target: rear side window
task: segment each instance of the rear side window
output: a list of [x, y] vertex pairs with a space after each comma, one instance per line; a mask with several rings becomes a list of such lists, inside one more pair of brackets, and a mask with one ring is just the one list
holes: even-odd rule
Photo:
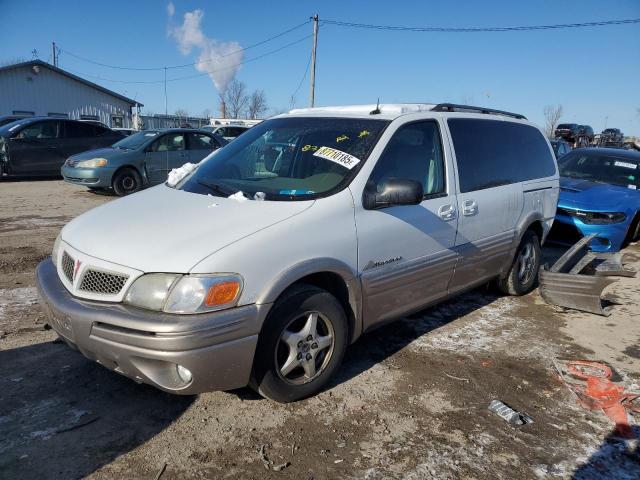
[[207, 135], [195, 133], [188, 133], [189, 141], [189, 150], [213, 150], [218, 147], [217, 142], [211, 137]]
[[554, 158], [541, 132], [532, 126], [506, 121], [455, 118], [448, 120], [457, 160], [460, 188], [462, 193], [490, 188], [498, 186], [551, 176], [557, 173]]
[[78, 138], [95, 137], [95, 128], [92, 124], [79, 122], [65, 122], [65, 138]]

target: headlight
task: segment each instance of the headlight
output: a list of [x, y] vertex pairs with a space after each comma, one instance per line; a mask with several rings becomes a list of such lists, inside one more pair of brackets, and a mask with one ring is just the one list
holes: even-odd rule
[[53, 264], [57, 267], [61, 240], [61, 233], [59, 233], [54, 242], [53, 248], [52, 251], [52, 260]]
[[176, 274], [165, 274], [155, 273], [141, 276], [129, 288], [125, 297], [124, 302], [138, 307], [162, 311], [168, 294], [171, 287], [179, 276]]
[[95, 158], [88, 160], [80, 161], [75, 164], [76, 168], [90, 168], [103, 167], [107, 165], [107, 160], [104, 158]]
[[603, 225], [624, 222], [626, 219], [626, 215], [622, 212], [587, 212], [579, 210], [572, 210], [560, 208], [557, 212], [580, 219], [584, 224], [599, 225]]
[[129, 289], [125, 297], [124, 302], [135, 306], [169, 313], [190, 314], [225, 309], [233, 306], [237, 303], [243, 286], [241, 276], [234, 274], [192, 275], [163, 274], [156, 273], [144, 275], [137, 279]]

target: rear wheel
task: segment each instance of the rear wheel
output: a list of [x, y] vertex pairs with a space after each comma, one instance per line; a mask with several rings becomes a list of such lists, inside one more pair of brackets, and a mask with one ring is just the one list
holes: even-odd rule
[[142, 187], [142, 181], [138, 172], [131, 168], [125, 168], [118, 171], [113, 178], [112, 185], [114, 192], [119, 196], [124, 196], [139, 191]]
[[329, 293], [315, 286], [300, 286], [277, 302], [266, 321], [258, 343], [254, 364], [252, 385], [261, 395], [279, 402], [291, 402], [310, 396], [320, 391], [327, 383], [340, 366], [347, 345], [348, 331], [346, 315], [339, 301]]
[[537, 282], [541, 254], [540, 247], [540, 241], [538, 237], [532, 230], [528, 230], [524, 235], [519, 246], [513, 263], [508, 273], [504, 278], [500, 278], [497, 283], [498, 287], [503, 293], [511, 295], [523, 295], [528, 293], [533, 290]]

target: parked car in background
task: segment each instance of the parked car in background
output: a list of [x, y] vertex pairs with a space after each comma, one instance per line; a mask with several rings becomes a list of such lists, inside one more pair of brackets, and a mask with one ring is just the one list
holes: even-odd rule
[[79, 121], [46, 117], [30, 117], [0, 126], [0, 177], [5, 176], [17, 177], [22, 176], [60, 176], [60, 169], [69, 156], [86, 150], [109, 146], [123, 138], [121, 134], [106, 128]]
[[569, 143], [562, 139], [557, 138], [550, 141], [552, 147], [555, 155], [556, 159], [559, 159], [571, 151], [571, 146]]
[[630, 241], [640, 240], [640, 152], [606, 148], [575, 149], [566, 156], [559, 165], [561, 190], [556, 217], [549, 239], [555, 242], [569, 245], [573, 244], [582, 237], [594, 233], [598, 234], [591, 244], [591, 250], [602, 252], [617, 252]]
[[233, 140], [251, 128], [252, 127], [237, 125], [213, 126], [206, 125], [200, 129], [217, 134], [223, 137], [229, 141]]
[[580, 133], [580, 125], [573, 123], [564, 123], [557, 126], [554, 132], [554, 136], [557, 138], [561, 138], [572, 144], [575, 142]]
[[580, 136], [584, 136], [588, 141], [588, 143], [591, 143], [594, 139], [594, 133], [593, 128], [589, 125], [580, 125], [579, 128], [579, 134]]
[[98, 120], [88, 119], [80, 119], [79, 121], [86, 123], [87, 123], [105, 128], [110, 129], [110, 127], [104, 123]]
[[218, 135], [194, 129], [168, 129], [164, 130], [145, 130], [127, 137], [109, 147], [95, 150], [86, 151], [68, 158], [61, 170], [64, 180], [71, 183], [88, 187], [92, 189], [111, 189], [119, 196], [130, 194], [149, 186], [155, 185], [166, 181], [169, 171], [186, 163], [197, 163], [213, 151], [225, 145], [227, 141]]
[[30, 118], [29, 116], [21, 115], [8, 115], [4, 116], [0, 116], [0, 126], [2, 126], [15, 121], [24, 119], [26, 118]]
[[[56, 241], [52, 255], [37, 267], [37, 285], [51, 325], [69, 345], [108, 368], [171, 393], [189, 394], [251, 385], [262, 395], [281, 402], [295, 401], [319, 392], [339, 370], [346, 347], [367, 331], [492, 280], [507, 294], [522, 295], [535, 288], [543, 243], [555, 215], [558, 192], [558, 173], [552, 151], [542, 132], [520, 115], [476, 107], [450, 105], [359, 105], [296, 110], [260, 123], [199, 164], [190, 174], [85, 213], [67, 224]], [[161, 141], [173, 146], [176, 138]]]
[[620, 129], [616, 128], [608, 128], [603, 130], [601, 136], [602, 141], [606, 142], [619, 143], [623, 142], [624, 138], [624, 135]]
[[138, 130], [135, 130], [131, 128], [127, 128], [115, 127], [117, 128], [113, 128], [113, 130], [118, 132], [125, 136], [128, 136], [138, 132]]

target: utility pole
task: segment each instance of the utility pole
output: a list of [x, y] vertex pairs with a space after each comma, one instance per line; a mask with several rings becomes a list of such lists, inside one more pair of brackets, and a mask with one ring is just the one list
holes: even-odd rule
[[312, 58], [310, 80], [310, 107], [314, 107], [315, 97], [315, 81], [316, 59], [317, 42], [318, 32], [318, 14], [315, 14], [312, 18], [314, 23], [313, 32], [313, 41]]
[[52, 54], [53, 64], [56, 68], [58, 66], [57, 63], [57, 51], [55, 42], [56, 41], [52, 42]]
[[167, 100], [167, 80], [166, 76], [167, 74], [167, 69], [168, 68], [164, 67], [164, 87], [165, 107], [165, 117], [168, 113]]

